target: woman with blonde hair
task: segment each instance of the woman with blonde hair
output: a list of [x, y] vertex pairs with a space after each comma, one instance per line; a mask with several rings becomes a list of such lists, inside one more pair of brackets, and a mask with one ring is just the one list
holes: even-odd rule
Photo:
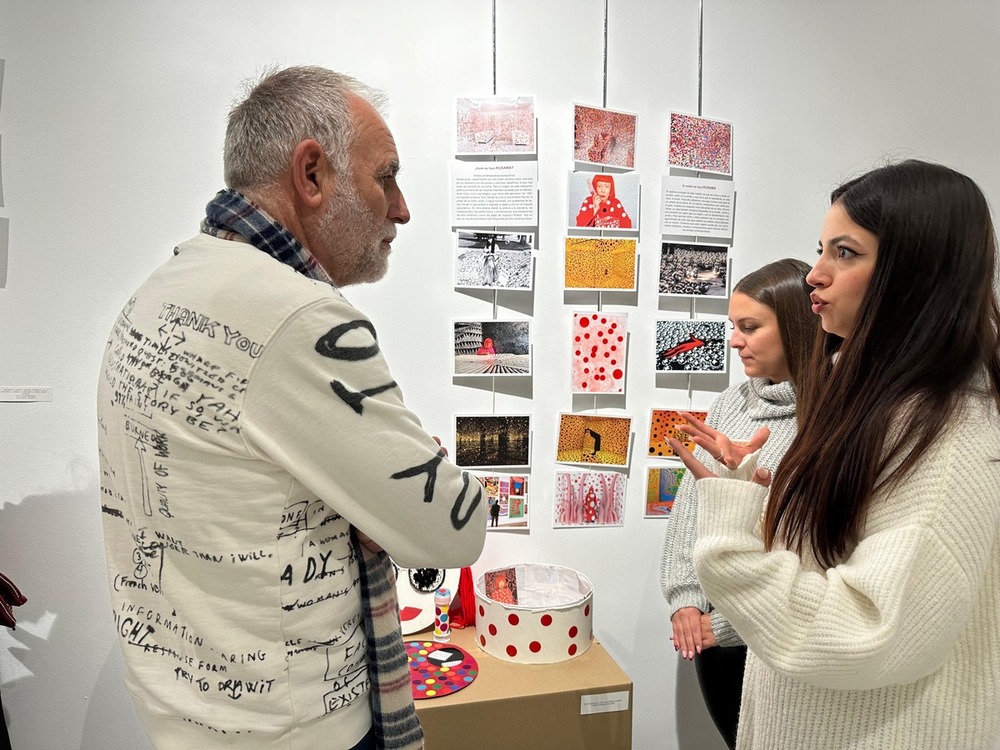
[[[708, 412], [708, 424], [727, 434], [749, 438], [763, 426], [769, 427], [772, 436], [762, 452], [761, 463], [775, 468], [796, 433], [795, 392], [807, 371], [819, 322], [810, 310], [809, 287], [805, 279], [811, 268], [801, 260], [782, 258], [744, 276], [734, 288], [729, 307], [729, 318], [733, 329], [729, 345], [737, 351], [749, 380], [731, 386], [719, 396]], [[661, 586], [671, 614], [672, 640], [681, 657], [695, 662], [699, 684], [710, 715], [730, 748], [735, 742], [746, 647], [726, 618], [712, 607], [696, 578], [692, 558], [697, 522], [697, 498], [694, 477], [688, 474], [682, 479], [668, 524], [661, 558]], [[700, 459], [708, 461], [713, 457], [699, 450]]]

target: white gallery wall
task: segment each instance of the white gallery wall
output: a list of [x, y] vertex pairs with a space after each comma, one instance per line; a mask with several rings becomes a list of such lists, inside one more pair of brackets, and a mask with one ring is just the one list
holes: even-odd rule
[[[704, 407], [743, 372], [691, 378], [653, 374], [653, 320], [687, 315], [691, 306], [657, 299], [658, 200], [666, 163], [668, 111], [698, 112], [700, 0], [387, 0], [244, 0], [240, 3], [199, 0], [0, 0], [0, 59], [4, 60], [0, 109], [0, 226], [8, 224], [6, 286], [0, 289], [0, 386], [52, 386], [51, 403], [0, 403], [0, 566], [29, 596], [14, 633], [0, 628], [0, 694], [15, 749], [147, 748], [124, 692], [103, 567], [95, 415], [96, 375], [106, 336], [127, 295], [197, 227], [205, 204], [221, 186], [221, 146], [227, 110], [241, 80], [272, 64], [318, 64], [347, 72], [386, 90], [392, 101], [390, 120], [404, 165], [401, 181], [413, 217], [395, 244], [388, 277], [379, 284], [348, 289], [347, 296], [372, 317], [385, 354], [411, 408], [453, 449], [453, 414], [530, 413], [533, 418], [530, 532], [491, 533], [475, 573], [512, 562], [551, 562], [582, 570], [595, 583], [595, 634], [634, 682], [634, 748], [723, 748], [703, 706], [691, 664], [676, 658], [659, 583], [659, 549], [668, 520], [642, 518], [650, 408]], [[829, 191], [841, 180], [890, 159], [917, 157], [940, 161], [972, 175], [996, 205], [1000, 199], [1000, 152], [995, 139], [1000, 111], [1000, 4], [992, 0], [840, 0], [703, 0], [702, 114], [734, 123], [735, 218], [733, 279], [780, 256], [811, 261]], [[455, 291], [449, 189], [455, 96], [493, 94], [500, 95], [535, 94], [538, 125], [539, 215], [535, 292], [493, 294]], [[595, 410], [595, 400], [569, 395], [570, 312], [603, 309], [629, 312], [630, 344], [626, 397], [596, 402], [597, 413], [632, 416], [635, 435], [624, 527], [593, 529], [551, 528], [558, 412]], [[636, 164], [642, 187], [638, 287], [635, 294], [563, 293], [562, 277], [567, 171], [572, 169], [572, 104], [602, 105], [606, 85], [607, 107], [638, 113]], [[535, 374], [527, 381], [454, 385], [450, 372], [452, 318], [531, 318]], [[725, 316], [725, 305], [699, 302], [698, 316]]]

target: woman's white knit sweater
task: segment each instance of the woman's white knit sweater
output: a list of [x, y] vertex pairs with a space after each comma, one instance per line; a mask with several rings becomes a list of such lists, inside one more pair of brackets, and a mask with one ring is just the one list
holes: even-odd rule
[[[1000, 747], [1000, 417], [988, 393], [967, 393], [958, 413], [905, 479], [891, 491], [875, 495], [858, 543], [836, 567], [826, 569], [787, 550], [764, 551], [759, 522], [768, 492], [755, 484], [731, 478], [710, 478], [698, 481], [699, 525], [694, 557], [698, 576], [711, 602], [730, 620], [749, 647], [738, 738], [738, 748], [989, 750]], [[750, 477], [756, 460], [751, 455], [740, 468], [741, 477]]]

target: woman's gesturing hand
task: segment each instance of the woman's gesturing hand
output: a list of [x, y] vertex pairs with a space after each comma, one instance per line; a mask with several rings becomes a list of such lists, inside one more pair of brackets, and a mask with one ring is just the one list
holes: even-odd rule
[[717, 461], [730, 469], [736, 469], [746, 456], [760, 449], [766, 442], [770, 435], [770, 430], [766, 427], [760, 428], [749, 441], [732, 441], [726, 435], [704, 423], [689, 412], [681, 412], [686, 422], [676, 426], [678, 430], [690, 435], [693, 441], [708, 452]]

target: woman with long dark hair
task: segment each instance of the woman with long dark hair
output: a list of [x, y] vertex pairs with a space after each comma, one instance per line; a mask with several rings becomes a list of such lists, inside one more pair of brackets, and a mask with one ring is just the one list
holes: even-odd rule
[[767, 441], [763, 430], [744, 446], [690, 417], [687, 427], [697, 443], [726, 464], [713, 473], [676, 444], [698, 482], [699, 522], [695, 559], [697, 574], [710, 600], [732, 623], [749, 648], [738, 738], [740, 748], [963, 748], [996, 748], [1000, 742], [1000, 367], [995, 265], [996, 241], [987, 201], [973, 180], [941, 165], [910, 161], [877, 169], [836, 188], [821, 234], [818, 259], [808, 278], [823, 331], [808, 386], [799, 393], [799, 431], [774, 475], [757, 467], [757, 449]]
[[[795, 392], [807, 372], [819, 322], [810, 309], [809, 287], [805, 279], [811, 267], [798, 259], [781, 259], [745, 275], [734, 287], [729, 306], [729, 318], [733, 329], [729, 345], [737, 351], [749, 380], [733, 385], [720, 394], [708, 412], [707, 424], [733, 437], [750, 438], [762, 425], [770, 428], [771, 436], [761, 453], [760, 464], [775, 468], [796, 433]], [[683, 659], [694, 660], [701, 691], [713, 721], [730, 748], [735, 747], [746, 647], [727, 619], [713, 607], [698, 583], [691, 555], [696, 537], [698, 502], [694, 478], [689, 472], [680, 483], [665, 535], [660, 567], [662, 590], [671, 614], [672, 643]], [[713, 457], [699, 448], [696, 452], [700, 460], [710, 462]]]

